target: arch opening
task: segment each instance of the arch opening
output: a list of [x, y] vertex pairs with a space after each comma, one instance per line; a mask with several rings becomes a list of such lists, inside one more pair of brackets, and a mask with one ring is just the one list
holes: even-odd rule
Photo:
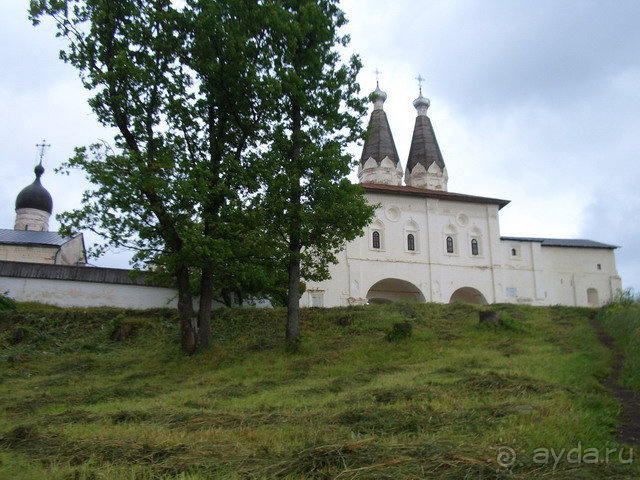
[[398, 301], [413, 302], [419, 302], [424, 303], [425, 299], [421, 291], [413, 284], [407, 281], [393, 278], [388, 278], [377, 282], [368, 291], [366, 297], [370, 304], [385, 304]]
[[476, 289], [471, 287], [463, 287], [456, 290], [452, 295], [449, 303], [453, 303], [457, 302], [462, 303], [466, 303], [484, 305], [488, 303], [482, 293]]

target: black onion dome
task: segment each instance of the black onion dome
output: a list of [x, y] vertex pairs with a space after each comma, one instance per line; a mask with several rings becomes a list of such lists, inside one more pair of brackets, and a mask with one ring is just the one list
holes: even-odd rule
[[53, 203], [51, 195], [41, 184], [40, 178], [44, 172], [44, 168], [40, 165], [37, 165], [34, 170], [36, 177], [33, 183], [24, 188], [18, 195], [16, 199], [15, 206], [15, 210], [27, 208], [35, 209], [48, 212], [51, 215], [53, 208]]

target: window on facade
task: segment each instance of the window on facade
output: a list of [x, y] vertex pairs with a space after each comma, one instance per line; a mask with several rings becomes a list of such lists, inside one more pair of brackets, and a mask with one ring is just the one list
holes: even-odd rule
[[311, 306], [314, 307], [323, 307], [323, 294], [321, 293], [312, 293], [311, 296]]
[[597, 266], [597, 270], [601, 270], [601, 268], [602, 268], [600, 263], [598, 263]]
[[446, 237], [446, 247], [447, 253], [454, 253], [454, 244], [453, 239], [451, 236], [447, 236], [449, 237]]
[[407, 239], [407, 249], [410, 251], [415, 251], [415, 238], [413, 234], [408, 234]]
[[372, 235], [372, 244], [374, 249], [379, 249], [381, 246], [380, 238], [380, 234], [378, 231], [374, 231]]
[[25, 230], [28, 230], [28, 224], [25, 225]]
[[511, 251], [512, 256], [516, 256], [517, 254], [517, 252], [515, 248], [512, 248]]
[[471, 249], [472, 255], [476, 256], [479, 254], [478, 245], [478, 240], [476, 239], [472, 239], [471, 242]]

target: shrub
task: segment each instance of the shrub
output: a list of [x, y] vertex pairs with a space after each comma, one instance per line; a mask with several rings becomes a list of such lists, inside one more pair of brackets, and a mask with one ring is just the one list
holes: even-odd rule
[[16, 301], [8, 296], [8, 291], [4, 291], [6, 292], [0, 293], [0, 311], [15, 310], [16, 310], [17, 306], [17, 305]]

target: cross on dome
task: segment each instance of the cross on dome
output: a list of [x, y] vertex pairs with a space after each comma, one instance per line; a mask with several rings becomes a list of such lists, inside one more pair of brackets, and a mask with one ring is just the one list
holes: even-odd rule
[[426, 80], [419, 74], [416, 78], [417, 82], [418, 80], [419, 88], [419, 94], [422, 95], [422, 83]]
[[379, 77], [382, 72], [377, 68], [376, 68], [373, 73], [375, 73], [376, 77], [376, 84], [378, 88], [379, 86]]

